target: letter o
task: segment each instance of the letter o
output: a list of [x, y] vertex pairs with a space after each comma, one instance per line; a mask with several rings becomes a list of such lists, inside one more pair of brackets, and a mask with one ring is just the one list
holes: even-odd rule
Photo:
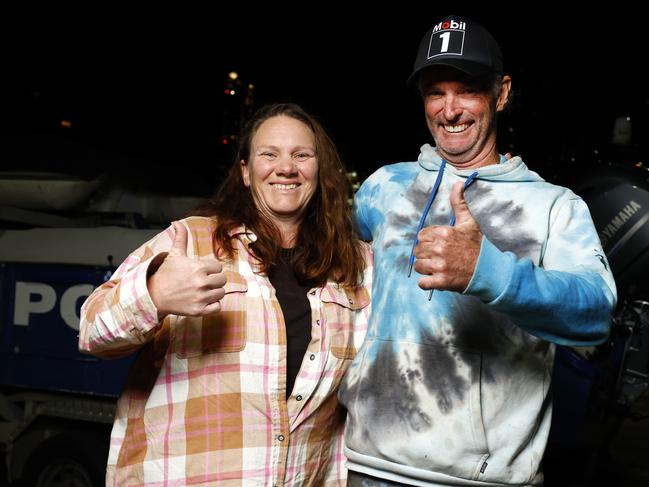
[[86, 297], [90, 295], [94, 289], [93, 285], [86, 284], [82, 285], [78, 285], [68, 288], [62, 295], [60, 303], [60, 313], [62, 318], [69, 327], [77, 331], [79, 330], [79, 324], [80, 318], [77, 314], [76, 309], [77, 300], [81, 297]]

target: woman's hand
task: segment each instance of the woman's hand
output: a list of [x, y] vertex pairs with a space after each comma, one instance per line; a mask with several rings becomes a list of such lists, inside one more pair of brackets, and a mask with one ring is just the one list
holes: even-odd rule
[[166, 254], [161, 254], [158, 259], [150, 264], [147, 282], [149, 293], [154, 304], [158, 310], [158, 318], [161, 319], [168, 314], [187, 316], [202, 316], [218, 312], [221, 308], [220, 301], [224, 296], [225, 275], [222, 270], [222, 264], [216, 259], [197, 260], [187, 257], [187, 250], [188, 235], [186, 227], [182, 223], [172, 222], [176, 233], [171, 250]]

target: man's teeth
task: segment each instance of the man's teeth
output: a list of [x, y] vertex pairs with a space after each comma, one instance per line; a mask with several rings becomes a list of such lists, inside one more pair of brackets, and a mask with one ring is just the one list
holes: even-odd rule
[[299, 185], [295, 184], [279, 184], [275, 183], [274, 186], [276, 188], [282, 190], [286, 190], [298, 188], [296, 187]]
[[469, 125], [467, 124], [462, 124], [460, 125], [444, 125], [445, 130], [449, 132], [454, 133], [461, 132], [467, 129]]

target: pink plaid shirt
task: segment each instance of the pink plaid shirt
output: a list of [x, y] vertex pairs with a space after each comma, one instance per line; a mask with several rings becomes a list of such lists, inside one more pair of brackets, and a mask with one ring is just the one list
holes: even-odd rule
[[[179, 486], [184, 485], [344, 485], [346, 480], [342, 440], [345, 413], [335, 397], [340, 382], [365, 335], [369, 313], [372, 266], [370, 248], [364, 244], [367, 264], [363, 286], [349, 290], [331, 282], [309, 291], [308, 298], [312, 311], [311, 338], [290, 398], [286, 399], [286, 367], [287, 359], [285, 325], [275, 291], [266, 276], [261, 275], [247, 247], [256, 237], [242, 228], [232, 233], [236, 240], [237, 258], [223, 263], [227, 278], [221, 312], [203, 317], [168, 316], [159, 324], [156, 309], [149, 295], [146, 282], [147, 268], [155, 256], [170, 250], [175, 235], [172, 226], [130, 254], [108, 282], [97, 288], [82, 306], [79, 344], [80, 350], [102, 357], [117, 357], [141, 349], [118, 403], [107, 469], [107, 485]], [[216, 223], [212, 218], [191, 217], [181, 221], [189, 230], [187, 256], [199, 259], [215, 259], [213, 234]]]

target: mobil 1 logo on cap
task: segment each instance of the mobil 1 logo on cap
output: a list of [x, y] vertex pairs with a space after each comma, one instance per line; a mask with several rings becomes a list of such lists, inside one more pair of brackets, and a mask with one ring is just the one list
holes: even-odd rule
[[429, 45], [428, 54], [428, 59], [440, 55], [462, 55], [463, 51], [466, 23], [461, 21], [449, 20], [441, 22], [433, 27], [432, 33]]

